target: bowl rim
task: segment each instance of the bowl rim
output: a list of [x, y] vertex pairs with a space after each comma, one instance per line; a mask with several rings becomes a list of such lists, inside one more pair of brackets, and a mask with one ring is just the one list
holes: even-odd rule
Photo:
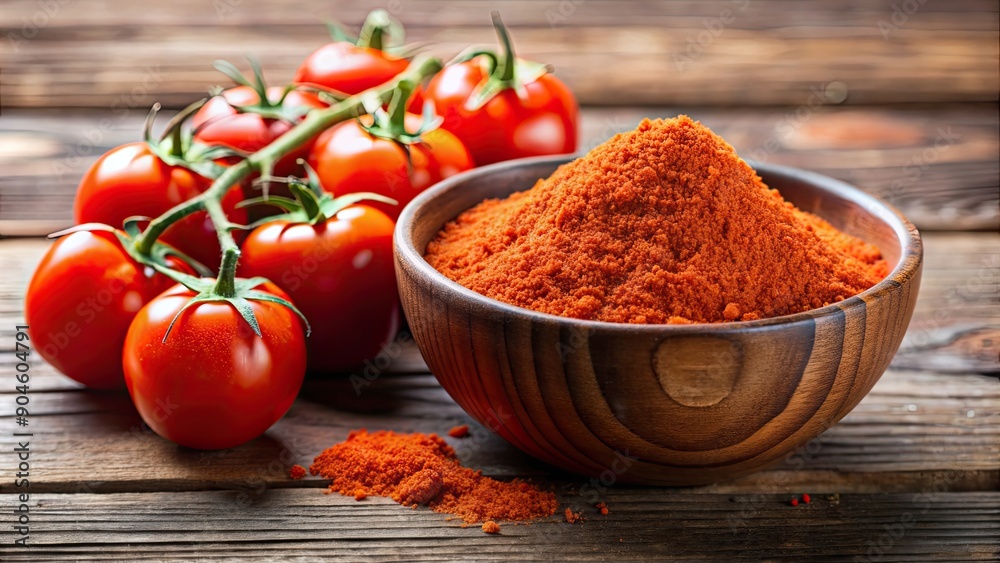
[[583, 153], [522, 158], [483, 166], [451, 176], [419, 194], [403, 209], [397, 221], [393, 239], [394, 253], [399, 261], [407, 263], [429, 281], [482, 308], [493, 309], [504, 314], [527, 319], [536, 323], [569, 325], [593, 331], [622, 331], [653, 334], [686, 333], [727, 333], [736, 330], [770, 327], [814, 320], [821, 317], [839, 314], [847, 308], [865, 305], [866, 301], [899, 288], [919, 271], [923, 256], [923, 245], [918, 229], [896, 208], [848, 183], [825, 175], [795, 167], [745, 160], [760, 177], [778, 175], [810, 184], [859, 205], [878, 219], [889, 225], [900, 243], [900, 257], [894, 268], [875, 285], [845, 300], [808, 311], [748, 321], [676, 324], [635, 324], [572, 318], [526, 309], [491, 298], [463, 286], [433, 268], [417, 250], [409, 234], [415, 230], [415, 220], [419, 210], [449, 191], [466, 182], [514, 168], [543, 164], [560, 165], [580, 157]]

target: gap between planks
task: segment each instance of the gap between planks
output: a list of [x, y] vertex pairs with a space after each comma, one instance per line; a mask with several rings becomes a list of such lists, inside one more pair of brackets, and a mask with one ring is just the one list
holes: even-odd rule
[[[231, 492], [76, 495], [38, 494], [32, 513], [33, 546], [30, 555], [48, 560], [122, 558], [174, 559], [195, 557], [342, 558], [418, 559], [422, 558], [479, 559], [561, 558], [615, 560], [654, 557], [803, 558], [877, 555], [895, 560], [993, 560], [1000, 552], [1000, 493], [844, 494], [831, 498], [817, 493], [809, 506], [789, 507], [785, 495], [691, 495], [665, 489], [613, 489], [600, 496], [609, 506], [610, 514], [600, 517], [588, 498], [560, 492], [561, 504], [583, 512], [586, 521], [572, 525], [560, 521], [559, 515], [527, 525], [501, 524], [501, 535], [493, 536], [425, 508], [408, 509], [377, 497], [363, 501], [309, 490], [273, 490], [247, 503]], [[6, 547], [5, 560], [21, 560], [21, 554]]]

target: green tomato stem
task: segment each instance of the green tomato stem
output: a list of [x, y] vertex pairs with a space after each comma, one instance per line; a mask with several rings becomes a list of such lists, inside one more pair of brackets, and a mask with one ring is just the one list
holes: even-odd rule
[[218, 235], [223, 256], [218, 277], [214, 289], [215, 293], [221, 297], [236, 297], [236, 289], [235, 285], [236, 269], [241, 252], [229, 229], [230, 223], [218, 199], [207, 199], [205, 203], [205, 207]]
[[502, 53], [492, 74], [492, 76], [504, 84], [511, 84], [515, 81], [516, 63], [516, 56], [511, 38], [497, 10], [491, 13], [492, 22], [502, 46]]
[[224, 252], [223, 264], [225, 268], [228, 250], [236, 249], [231, 272], [220, 271], [219, 281], [226, 277], [232, 278], [235, 274], [235, 262], [240, 254], [229, 230], [230, 225], [221, 207], [220, 201], [235, 185], [263, 167], [270, 168], [271, 164], [298, 148], [334, 124], [365, 114], [363, 99], [373, 95], [383, 104], [390, 100], [400, 82], [418, 83], [441, 70], [442, 62], [435, 58], [423, 58], [414, 61], [406, 71], [384, 85], [350, 97], [328, 108], [312, 110], [302, 121], [270, 144], [238, 163], [226, 169], [205, 192], [176, 206], [150, 222], [146, 229], [135, 241], [136, 249], [143, 254], [148, 254], [154, 243], [170, 225], [186, 216], [201, 210], [207, 210], [212, 220]]
[[386, 33], [391, 31], [393, 24], [388, 12], [381, 9], [371, 11], [366, 19], [360, 32], [359, 37], [356, 43], [357, 47], [365, 47], [380, 51], [384, 51], [386, 47], [385, 43]]
[[179, 124], [170, 131], [171, 144], [170, 149], [170, 155], [179, 158], [184, 158], [184, 152], [182, 128]]
[[407, 81], [400, 81], [397, 89], [393, 96], [389, 106], [389, 128], [393, 133], [406, 135], [406, 123], [407, 105], [414, 89], [414, 83]]

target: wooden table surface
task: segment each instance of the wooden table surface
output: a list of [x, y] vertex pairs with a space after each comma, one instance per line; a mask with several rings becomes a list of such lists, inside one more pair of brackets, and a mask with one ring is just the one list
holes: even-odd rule
[[[0, 31], [7, 45], [0, 52], [0, 239], [0, 304], [0, 558], [4, 561], [378, 558], [387, 560], [678, 559], [993, 560], [1000, 558], [1000, 192], [997, 4], [990, 1], [919, 2], [916, 12], [895, 14], [897, 0], [835, 3], [820, 0], [656, 1], [403, 0], [317, 3], [302, 7], [266, 0], [180, 0], [168, 3], [6, 1]], [[467, 42], [492, 42], [487, 12], [500, 8], [523, 54], [552, 63], [583, 101], [584, 149], [651, 116], [692, 115], [728, 139], [744, 157], [807, 168], [846, 180], [894, 204], [921, 229], [926, 247], [924, 279], [910, 329], [891, 367], [863, 402], [841, 422], [767, 470], [736, 481], [695, 488], [610, 487], [539, 464], [475, 423], [442, 390], [413, 347], [406, 347], [384, 374], [358, 392], [346, 377], [309, 380], [287, 416], [251, 444], [223, 452], [199, 452], [176, 447], [145, 428], [126, 394], [88, 392], [33, 356], [30, 395], [30, 549], [12, 548], [16, 437], [13, 327], [23, 323], [23, 290], [48, 243], [41, 235], [69, 225], [75, 183], [98, 155], [117, 144], [137, 140], [148, 105], [157, 100], [177, 108], [219, 80], [209, 61], [256, 53], [275, 82], [288, 79], [299, 59], [324, 41], [320, 20], [332, 16], [357, 25], [369, 8], [386, 4], [433, 53], [452, 54]], [[587, 520], [571, 525], [556, 517], [526, 525], [505, 525], [495, 537], [426, 509], [410, 510], [380, 497], [363, 500], [323, 494], [324, 480], [286, 478], [291, 464], [309, 465], [313, 457], [357, 428], [443, 433], [456, 424], [470, 424], [472, 437], [451, 442], [463, 463], [496, 478], [532, 477], [553, 485], [563, 506], [582, 511]], [[806, 492], [815, 500], [807, 506], [790, 507], [787, 500]], [[605, 500], [611, 512], [602, 517], [591, 504]]]
[[[358, 393], [347, 378], [309, 381], [290, 413], [261, 438], [234, 450], [203, 453], [177, 447], [145, 429], [126, 394], [87, 392], [36, 357], [32, 366], [31, 551], [11, 550], [9, 527], [0, 546], [4, 560], [220, 558], [260, 556], [318, 558], [323, 556], [462, 559], [700, 557], [859, 557], [948, 560], [996, 558], [1000, 553], [1000, 238], [991, 231], [933, 230], [955, 220], [985, 227], [997, 219], [995, 108], [968, 106], [941, 110], [833, 109], [814, 117], [811, 125], [769, 158], [848, 178], [877, 193], [934, 139], [937, 129], [950, 126], [961, 138], [905, 190], [895, 193], [895, 202], [925, 227], [926, 265], [919, 302], [906, 340], [890, 369], [863, 402], [840, 423], [769, 470], [732, 482], [690, 489], [613, 486], [598, 495], [612, 510], [605, 518], [590, 506], [596, 489], [588, 479], [556, 472], [534, 461], [473, 422], [434, 381], [414, 348], [406, 348], [389, 371]], [[357, 428], [443, 433], [464, 422], [473, 428], [472, 438], [451, 441], [464, 464], [499, 478], [531, 476], [555, 484], [562, 505], [584, 511], [587, 521], [571, 525], [554, 518], [529, 525], [504, 526], [501, 536], [489, 536], [425, 509], [411, 510], [377, 497], [361, 502], [322, 493], [322, 479], [289, 480], [285, 473], [293, 462], [307, 466], [313, 457]], [[0, 145], [7, 155], [4, 165], [19, 173], [4, 180], [24, 187], [24, 203], [4, 203], [19, 214], [37, 213], [42, 219], [20, 222], [26, 230], [65, 223], [75, 177], [48, 174], [60, 151], [35, 149], [67, 138], [53, 123], [73, 132], [84, 129], [101, 115], [27, 112], [3, 116]], [[0, 240], [0, 373], [13, 373], [13, 326], [22, 323], [23, 293], [31, 272], [49, 243], [40, 237]], [[688, 109], [747, 152], [767, 138], [783, 111]], [[674, 114], [675, 109], [587, 109], [583, 126], [588, 143], [634, 125], [639, 116]], [[14, 468], [14, 383], [0, 387], [0, 447], [5, 475]], [[888, 124], [860, 138], [838, 134], [844, 123]], [[0, 480], [0, 507], [13, 506], [13, 479]], [[807, 491], [816, 501], [794, 509], [786, 501]], [[112, 145], [134, 133], [131, 123], [105, 141]], [[32, 194], [32, 182], [57, 182]], [[54, 206], [28, 209], [32, 201]]]

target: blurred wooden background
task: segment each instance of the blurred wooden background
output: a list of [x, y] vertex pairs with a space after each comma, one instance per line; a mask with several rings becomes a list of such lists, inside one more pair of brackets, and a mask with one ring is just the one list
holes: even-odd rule
[[332, 18], [356, 29], [370, 9], [383, 6], [404, 23], [410, 40], [427, 44], [427, 51], [449, 58], [471, 43], [494, 44], [489, 11], [499, 9], [512, 32], [521, 56], [552, 64], [586, 107], [583, 123], [585, 147], [635, 125], [642, 116], [690, 113], [727, 138], [744, 156], [808, 167], [851, 181], [897, 205], [923, 229], [996, 229], [1000, 221], [998, 189], [998, 6], [996, 0], [724, 0], [720, 1], [554, 0], [374, 0], [318, 2], [251, 0], [181, 0], [159, 3], [118, 0], [6, 0], [0, 10], [0, 168], [0, 235], [36, 235], [68, 225], [75, 183], [98, 154], [119, 143], [137, 139], [146, 110], [156, 100], [170, 107], [182, 107], [224, 80], [210, 65], [218, 57], [241, 64], [248, 53], [260, 59], [272, 84], [287, 81], [303, 57], [329, 39], [321, 22]]
[[287, 81], [305, 54], [328, 40], [322, 21], [333, 18], [356, 27], [371, 8], [383, 7], [404, 22], [411, 40], [430, 43], [429, 51], [449, 57], [471, 43], [494, 43], [488, 12], [500, 10], [523, 56], [551, 63], [584, 104], [635, 105], [694, 105], [803, 104], [814, 86], [836, 80], [848, 85], [847, 104], [995, 101], [998, 87], [997, 1], [993, 0], [734, 0], [714, 1], [556, 0], [368, 0], [309, 2], [254, 0], [177, 0], [169, 2], [136, 2], [132, 0], [8, 0], [3, 3], [3, 34], [7, 39], [2, 60], [4, 107], [110, 107], [138, 87], [166, 105], [183, 106], [220, 79], [210, 62], [217, 57], [239, 62], [247, 53], [260, 58], [273, 81]]

